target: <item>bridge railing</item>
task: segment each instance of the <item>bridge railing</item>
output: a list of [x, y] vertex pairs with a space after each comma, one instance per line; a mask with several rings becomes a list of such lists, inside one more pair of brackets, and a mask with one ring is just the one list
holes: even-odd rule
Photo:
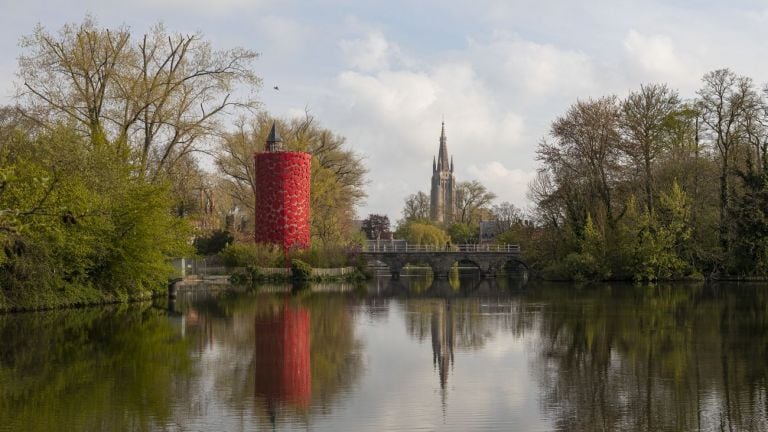
[[414, 245], [403, 242], [394, 243], [388, 242], [378, 242], [372, 241], [367, 244], [362, 246], [362, 252], [378, 253], [382, 252], [405, 253], [442, 252], [489, 252], [516, 253], [520, 253], [520, 246], [513, 244], [451, 244], [442, 246], [432, 245]]

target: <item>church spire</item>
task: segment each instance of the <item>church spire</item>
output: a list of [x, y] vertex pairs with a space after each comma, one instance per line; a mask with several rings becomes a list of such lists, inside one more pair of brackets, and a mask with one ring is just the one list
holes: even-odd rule
[[440, 144], [438, 156], [438, 169], [440, 171], [449, 169], [449, 163], [447, 147], [447, 140], [445, 134], [445, 126], [444, 121], [442, 123], [440, 139]]

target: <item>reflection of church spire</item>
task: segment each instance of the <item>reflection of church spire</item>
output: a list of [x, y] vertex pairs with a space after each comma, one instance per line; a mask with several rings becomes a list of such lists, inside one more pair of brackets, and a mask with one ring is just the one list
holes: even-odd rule
[[455, 329], [453, 319], [453, 313], [450, 302], [439, 305], [433, 313], [431, 319], [431, 331], [433, 354], [433, 363], [438, 369], [443, 404], [445, 404], [446, 388], [448, 377], [448, 368], [452, 368], [454, 360], [454, 341]]

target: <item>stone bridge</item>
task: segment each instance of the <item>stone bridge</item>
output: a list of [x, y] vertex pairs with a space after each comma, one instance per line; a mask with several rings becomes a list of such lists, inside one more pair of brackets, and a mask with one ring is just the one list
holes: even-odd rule
[[362, 249], [361, 254], [369, 261], [379, 261], [387, 265], [394, 279], [398, 279], [403, 268], [408, 264], [425, 264], [430, 266], [436, 278], [447, 278], [453, 263], [472, 264], [479, 268], [483, 277], [493, 278], [507, 263], [512, 262], [521, 265], [527, 269], [527, 265], [521, 260], [521, 254], [519, 245], [480, 245], [474, 244], [437, 246], [429, 245], [409, 245], [404, 243], [380, 242], [381, 243], [371, 242]]

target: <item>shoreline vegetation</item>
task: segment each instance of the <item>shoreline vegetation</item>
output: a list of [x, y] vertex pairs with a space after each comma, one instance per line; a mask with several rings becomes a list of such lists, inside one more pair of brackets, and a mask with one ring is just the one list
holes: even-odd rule
[[529, 188], [529, 197], [534, 203], [533, 224], [518, 224], [500, 235], [500, 242], [520, 244], [525, 260], [533, 271], [546, 280], [654, 282], [658, 281], [701, 280], [765, 281], [768, 275], [768, 92], [751, 79], [724, 68], [705, 74], [694, 98], [685, 99], [665, 84], [645, 84], [622, 99], [614, 95], [578, 100], [552, 122], [549, 134], [540, 141], [536, 155], [541, 165]]

